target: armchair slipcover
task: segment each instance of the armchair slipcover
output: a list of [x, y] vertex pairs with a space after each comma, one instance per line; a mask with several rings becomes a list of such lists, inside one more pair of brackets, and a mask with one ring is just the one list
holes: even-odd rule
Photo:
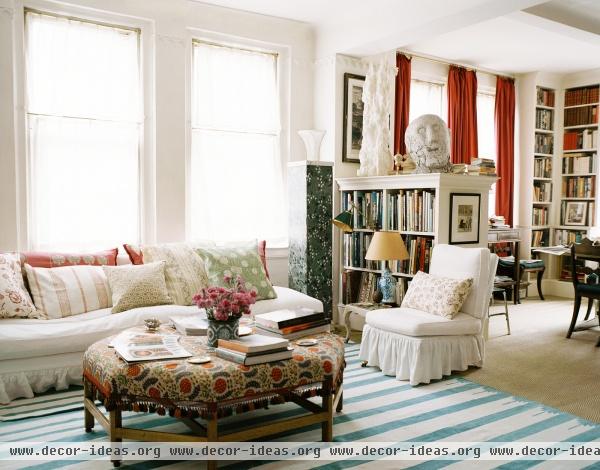
[[399, 380], [409, 380], [410, 384], [428, 383], [432, 380], [439, 379], [455, 370], [465, 370], [471, 365], [482, 367], [484, 358], [484, 333], [487, 329], [487, 307], [491, 293], [498, 260], [497, 256], [485, 248], [468, 248], [439, 244], [434, 247], [429, 273], [455, 279], [473, 278], [473, 286], [458, 315], [450, 319], [416, 309], [403, 307], [370, 311], [367, 315], [361, 342], [360, 359], [367, 362], [369, 366], [379, 367], [385, 375], [395, 376]]

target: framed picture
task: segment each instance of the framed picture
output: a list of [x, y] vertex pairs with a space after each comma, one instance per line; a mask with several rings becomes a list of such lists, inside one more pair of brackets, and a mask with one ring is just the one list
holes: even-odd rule
[[481, 194], [459, 193], [450, 193], [450, 223], [449, 244], [470, 244], [479, 243]]
[[344, 78], [343, 137], [342, 162], [360, 163], [359, 158], [359, 152], [362, 144], [364, 104], [362, 98], [365, 76], [345, 73]]
[[566, 202], [565, 215], [564, 219], [565, 225], [569, 225], [582, 226], [586, 225], [587, 202], [578, 202], [570, 201]]

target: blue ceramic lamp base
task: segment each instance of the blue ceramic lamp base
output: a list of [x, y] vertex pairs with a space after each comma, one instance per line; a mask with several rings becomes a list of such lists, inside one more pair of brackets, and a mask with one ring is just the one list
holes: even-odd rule
[[395, 303], [395, 287], [396, 281], [393, 277], [389, 268], [386, 265], [379, 280], [378, 284], [381, 292], [383, 296], [382, 303]]

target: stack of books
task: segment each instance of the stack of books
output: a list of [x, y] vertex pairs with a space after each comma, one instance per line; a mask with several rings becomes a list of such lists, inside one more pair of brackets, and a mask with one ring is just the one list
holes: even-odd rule
[[280, 310], [262, 314], [255, 315], [255, 325], [256, 333], [271, 336], [293, 340], [301, 337], [330, 331], [330, 322], [325, 316], [323, 312], [314, 312], [313, 310], [305, 308], [292, 309]]
[[471, 175], [496, 176], [496, 171], [495, 164], [494, 160], [485, 158], [474, 158], [468, 168], [468, 174]]
[[506, 224], [506, 221], [504, 216], [498, 215], [492, 215], [489, 219], [489, 228], [492, 229], [509, 229], [510, 225]]
[[172, 316], [170, 319], [174, 327], [179, 334], [185, 336], [204, 336], [207, 334], [208, 324], [207, 320], [197, 315], [192, 316]]
[[247, 366], [290, 359], [292, 358], [292, 350], [289, 346], [289, 341], [285, 339], [257, 334], [253, 334], [234, 340], [229, 340], [219, 339], [216, 351], [217, 356], [223, 359]]

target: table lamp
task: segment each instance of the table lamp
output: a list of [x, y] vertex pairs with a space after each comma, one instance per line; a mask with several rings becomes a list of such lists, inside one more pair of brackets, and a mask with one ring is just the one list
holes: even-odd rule
[[333, 219], [332, 222], [335, 226], [339, 228], [344, 232], [352, 232], [354, 225], [354, 216], [353, 212], [354, 212], [356, 206], [351, 203], [351, 207], [348, 209], [342, 212]]
[[383, 296], [382, 303], [394, 303], [394, 286], [395, 282], [389, 269], [387, 261], [392, 260], [405, 260], [410, 258], [399, 232], [389, 231], [380, 231], [375, 233], [370, 243], [364, 259], [371, 260], [384, 261], [384, 267], [382, 275], [379, 280], [379, 288]]

